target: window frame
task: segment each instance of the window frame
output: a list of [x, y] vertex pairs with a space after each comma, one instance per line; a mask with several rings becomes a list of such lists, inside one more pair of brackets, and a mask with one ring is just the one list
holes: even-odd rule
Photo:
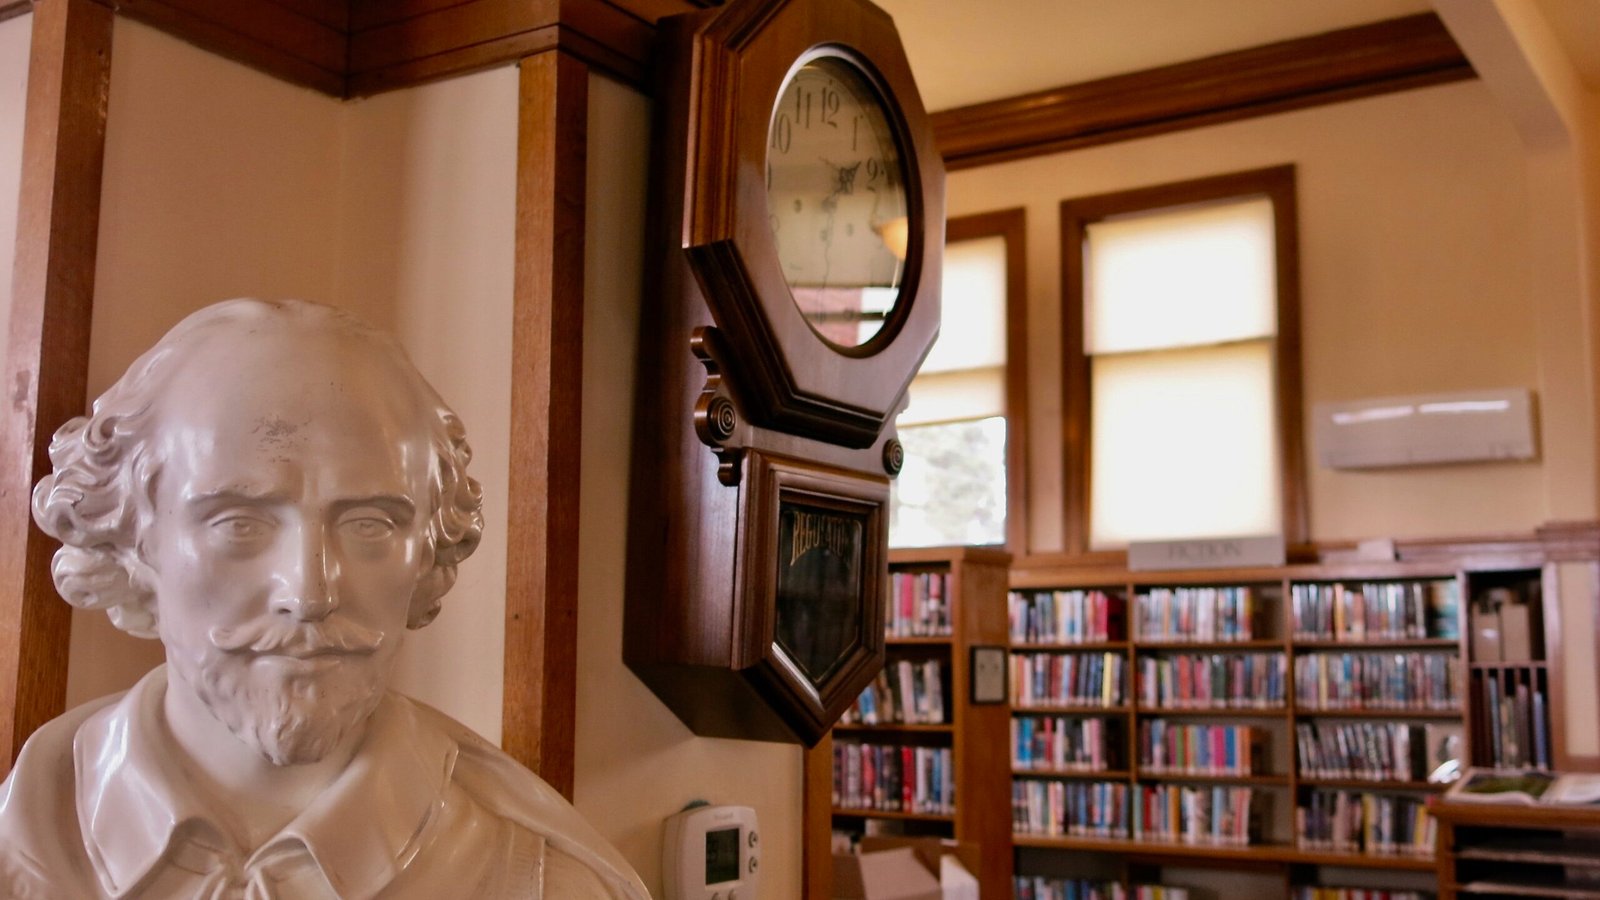
[[1006, 360], [1004, 366], [1002, 416], [1006, 423], [1006, 517], [1004, 549], [1016, 556], [1026, 553], [1029, 546], [1027, 510], [1027, 418], [1028, 400], [1027, 337], [1026, 209], [1019, 207], [947, 218], [944, 244], [995, 237], [1003, 238], [1005, 246]]
[[1277, 333], [1272, 339], [1276, 379], [1274, 384], [1277, 443], [1281, 472], [1282, 523], [1285, 541], [1292, 546], [1309, 540], [1304, 454], [1298, 244], [1295, 166], [1284, 165], [1071, 199], [1060, 203], [1062, 302], [1063, 499], [1064, 503], [1063, 542], [1065, 553], [1076, 556], [1123, 556], [1123, 551], [1090, 551], [1091, 397], [1090, 357], [1085, 351], [1084, 306], [1084, 242], [1088, 225], [1111, 217], [1178, 206], [1254, 196], [1267, 196], [1273, 205], [1276, 278]]

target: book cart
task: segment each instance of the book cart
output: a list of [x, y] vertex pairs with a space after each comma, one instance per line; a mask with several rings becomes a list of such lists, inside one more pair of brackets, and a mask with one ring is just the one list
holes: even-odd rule
[[990, 547], [891, 551], [885, 675], [817, 746], [806, 752], [804, 896], [811, 899], [831, 897], [831, 846], [835, 834], [853, 838], [868, 834], [946, 837], [979, 846], [982, 897], [1008, 897], [1011, 879], [1009, 771], [1004, 740], [1009, 714], [1005, 702], [973, 703], [971, 663], [973, 647], [991, 648], [998, 659], [1006, 646], [1005, 601], [1010, 555]]

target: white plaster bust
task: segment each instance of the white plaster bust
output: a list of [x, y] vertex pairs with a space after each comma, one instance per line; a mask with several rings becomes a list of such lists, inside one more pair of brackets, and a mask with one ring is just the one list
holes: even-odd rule
[[167, 661], [126, 693], [71, 710], [32, 736], [0, 791], [0, 896], [22, 900], [106, 898], [418, 898], [649, 898], [627, 863], [549, 786], [460, 724], [386, 688], [404, 630], [429, 623], [482, 534], [481, 489], [465, 472], [470, 455], [462, 426], [393, 340], [344, 313], [309, 303], [235, 300], [202, 309], [177, 325], [94, 404], [94, 413], [63, 425], [49, 448], [55, 471], [34, 490], [34, 513], [40, 528], [63, 542], [52, 567], [59, 592], [76, 607], [105, 610], [118, 628], [163, 642]]

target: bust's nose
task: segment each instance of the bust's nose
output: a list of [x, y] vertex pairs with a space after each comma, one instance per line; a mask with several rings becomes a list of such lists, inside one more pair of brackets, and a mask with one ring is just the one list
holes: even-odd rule
[[309, 524], [302, 529], [297, 545], [293, 547], [281, 583], [283, 588], [276, 592], [270, 604], [272, 613], [291, 616], [303, 621], [320, 621], [332, 613], [339, 605], [334, 586], [337, 579], [337, 565], [327, 547], [329, 536], [325, 527]]

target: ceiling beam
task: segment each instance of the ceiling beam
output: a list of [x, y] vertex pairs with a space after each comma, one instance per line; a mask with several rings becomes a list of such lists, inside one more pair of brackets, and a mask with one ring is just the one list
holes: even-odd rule
[[1427, 13], [1222, 54], [1201, 59], [940, 112], [932, 115], [937, 144], [949, 170], [960, 169], [1075, 149], [1475, 77], [1471, 65], [1435, 15]]

